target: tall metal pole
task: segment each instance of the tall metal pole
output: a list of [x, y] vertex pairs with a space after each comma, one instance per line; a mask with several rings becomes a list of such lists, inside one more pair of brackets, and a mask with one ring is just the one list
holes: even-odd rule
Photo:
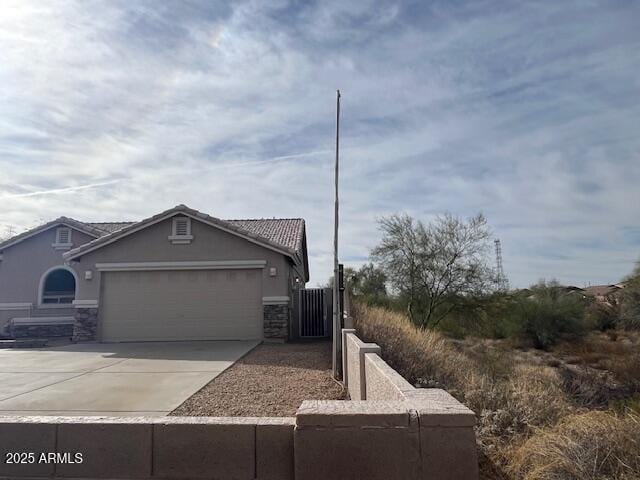
[[339, 215], [339, 137], [340, 115], [340, 101], [341, 95], [339, 90], [337, 90], [336, 105], [336, 135], [335, 158], [335, 194], [334, 217], [334, 253], [333, 298], [333, 345], [332, 368], [334, 378], [339, 379], [341, 367], [341, 327], [339, 296], [339, 280], [338, 239]]

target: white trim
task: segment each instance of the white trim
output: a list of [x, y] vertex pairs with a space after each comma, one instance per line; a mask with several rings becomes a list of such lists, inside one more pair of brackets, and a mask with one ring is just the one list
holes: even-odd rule
[[271, 296], [269, 297], [263, 297], [262, 299], [263, 305], [288, 304], [290, 300], [290, 296]]
[[29, 302], [17, 302], [15, 303], [0, 303], [0, 311], [9, 310], [18, 310], [31, 309], [33, 306], [33, 304]]
[[76, 295], [79, 283], [77, 275], [75, 271], [66, 265], [58, 265], [50, 268], [42, 274], [39, 282], [38, 293], [38, 308], [42, 308], [46, 309], [51, 308], [73, 308], [72, 304], [44, 304], [42, 301], [44, 290], [44, 285], [46, 278], [48, 274], [56, 270], [61, 269], [66, 270], [72, 274], [74, 278], [75, 282], [75, 293]]
[[96, 269], [100, 271], [142, 271], [165, 270], [202, 270], [225, 269], [260, 269], [264, 268], [266, 264], [266, 260], [235, 260], [231, 261], [198, 261], [156, 262], [135, 262], [113, 263], [96, 263]]
[[193, 239], [193, 235], [172, 235], [168, 237], [168, 239], [173, 244], [190, 244]]
[[102, 240], [96, 245], [89, 247], [87, 246], [93, 242], [76, 247], [77, 253], [73, 253], [72, 255], [64, 254], [66, 259], [69, 260], [85, 255], [100, 248], [104, 247], [125, 237], [175, 216], [186, 216], [208, 225], [244, 239], [250, 242], [289, 257], [296, 262], [295, 254], [290, 251], [276, 247], [259, 240], [222, 226], [218, 224], [180, 210], [172, 210], [172, 211], [158, 218], [138, 226], [128, 231], [119, 234], [108, 240]]
[[91, 300], [74, 300], [71, 305], [75, 308], [98, 308], [99, 305], [98, 300], [93, 300], [89, 299]]
[[66, 317], [18, 317], [11, 319], [10, 323], [13, 325], [46, 325], [67, 324], [71, 324], [75, 323], [75, 317], [64, 316]]
[[73, 244], [71, 243], [63, 243], [65, 244], [59, 243], [53, 243], [52, 246], [55, 250], [69, 250], [72, 248]]

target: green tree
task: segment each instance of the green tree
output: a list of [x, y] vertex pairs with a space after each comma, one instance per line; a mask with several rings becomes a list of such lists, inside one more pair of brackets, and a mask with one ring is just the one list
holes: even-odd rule
[[585, 308], [589, 302], [581, 295], [567, 290], [556, 281], [547, 282], [543, 280], [530, 288], [528, 292], [517, 296], [512, 313], [515, 317], [523, 335], [532, 340], [535, 347], [540, 348], [546, 348], [552, 345], [562, 336], [574, 336], [586, 333], [588, 326], [584, 318]]
[[372, 250], [372, 257], [382, 268], [393, 288], [406, 303], [409, 316], [416, 323], [422, 326], [435, 326], [469, 297], [481, 295], [490, 291], [495, 282], [494, 271], [488, 266], [487, 257], [489, 250], [490, 231], [483, 215], [479, 214], [465, 221], [448, 214], [436, 218], [432, 223], [426, 225], [406, 215], [394, 215], [382, 218], [379, 222], [383, 235], [381, 243]]
[[347, 280], [347, 284], [350, 289], [350, 293], [361, 298], [370, 303], [378, 304], [383, 303], [387, 298], [387, 290], [386, 285], [387, 277], [383, 270], [371, 263], [363, 264], [358, 270], [349, 269], [349, 273], [345, 268], [345, 277]]

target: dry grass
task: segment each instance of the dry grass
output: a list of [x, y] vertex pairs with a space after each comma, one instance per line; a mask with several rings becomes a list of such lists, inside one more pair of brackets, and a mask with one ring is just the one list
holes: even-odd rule
[[605, 412], [593, 411], [587, 413], [569, 416], [554, 427], [546, 429], [531, 437], [513, 453], [508, 470], [514, 477], [524, 480], [598, 480], [613, 479], [637, 479], [640, 472], [640, 422], [638, 417], [630, 414], [620, 417]]
[[[518, 350], [510, 342], [481, 339], [450, 340], [437, 332], [417, 328], [403, 315], [375, 307], [357, 305], [354, 310], [355, 327], [364, 340], [375, 342], [381, 346], [384, 358], [411, 383], [419, 387], [438, 387], [446, 389], [478, 415], [477, 435], [480, 451], [482, 478], [549, 479], [640, 479], [640, 466], [629, 450], [635, 445], [636, 458], [640, 449], [637, 438], [630, 434], [633, 428], [640, 431], [637, 418], [630, 413], [621, 418], [602, 412], [588, 412], [588, 408], [607, 406], [609, 402], [627, 398], [639, 378], [638, 337], [597, 334], [586, 337], [582, 342], [558, 346], [559, 351]], [[602, 439], [593, 445], [587, 442], [589, 428]], [[575, 365], [566, 361], [573, 358]]]
[[594, 332], [578, 341], [559, 345], [556, 350], [558, 357], [571, 366], [565, 366], [563, 373], [565, 377], [566, 388], [580, 405], [594, 407], [606, 406], [610, 401], [631, 396], [640, 392], [640, 338], [637, 332], [617, 332], [611, 331], [607, 333]]
[[566, 356], [570, 356], [577, 359], [584, 364], [596, 365], [604, 359], [627, 357], [631, 353], [636, 352], [640, 346], [640, 335], [636, 332], [607, 331], [607, 333], [597, 332], [593, 332], [582, 338], [569, 342], [561, 343], [554, 349], [556, 353]]
[[614, 359], [608, 359], [603, 362], [606, 369], [610, 371], [622, 382], [630, 389], [636, 392], [640, 392], [640, 351], [636, 351], [625, 357]]
[[455, 350], [445, 337], [437, 332], [418, 329], [403, 315], [380, 308], [360, 305], [354, 305], [354, 317], [359, 335], [366, 341], [374, 341], [381, 347], [385, 360], [405, 377], [412, 384], [424, 382], [430, 386], [446, 386], [451, 389], [456, 389], [462, 386], [464, 379], [461, 373], [465, 370], [472, 370], [473, 366], [468, 358]]
[[456, 348], [453, 343], [437, 332], [417, 328], [403, 315], [375, 307], [358, 305], [355, 311], [356, 328], [366, 341], [372, 341], [380, 344], [384, 359], [413, 384], [422, 387], [440, 387], [446, 389], [478, 414], [480, 429], [483, 433], [495, 435], [508, 435], [535, 427], [552, 424], [570, 408], [569, 400], [562, 388], [562, 379], [553, 368], [543, 365], [514, 365], [514, 356], [507, 351], [498, 349], [489, 341], [476, 340], [469, 349], [459, 342]]

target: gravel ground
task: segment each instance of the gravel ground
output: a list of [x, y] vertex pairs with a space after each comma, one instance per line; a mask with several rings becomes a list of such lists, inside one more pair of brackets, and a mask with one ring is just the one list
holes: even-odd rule
[[346, 394], [342, 386], [331, 378], [331, 343], [326, 341], [309, 343], [261, 344], [188, 399], [170, 414], [180, 416], [293, 416], [303, 400], [314, 399], [345, 399]]

